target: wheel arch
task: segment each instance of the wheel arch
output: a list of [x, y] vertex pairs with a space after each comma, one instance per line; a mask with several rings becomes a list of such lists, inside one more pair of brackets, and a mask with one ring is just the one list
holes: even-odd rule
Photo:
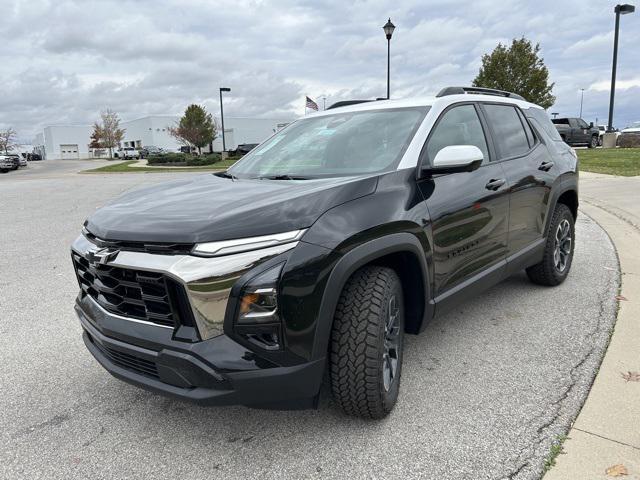
[[559, 195], [555, 204], [561, 203], [567, 205], [571, 211], [575, 220], [577, 217], [578, 207], [579, 203], [577, 190], [571, 189], [573, 188], [568, 188]]
[[354, 248], [341, 257], [332, 270], [327, 283], [320, 308], [318, 325], [314, 342], [312, 359], [326, 355], [335, 311], [339, 297], [348, 279], [359, 269], [367, 265], [378, 265], [392, 268], [398, 275], [402, 283], [405, 308], [405, 332], [418, 334], [433, 314], [433, 310], [429, 295], [429, 276], [424, 246], [415, 235], [408, 233], [395, 233], [368, 241]]

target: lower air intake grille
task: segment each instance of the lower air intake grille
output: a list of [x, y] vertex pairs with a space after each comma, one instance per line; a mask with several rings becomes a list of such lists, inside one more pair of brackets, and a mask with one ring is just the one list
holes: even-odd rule
[[92, 298], [107, 311], [119, 315], [131, 318], [144, 320], [161, 325], [173, 327], [176, 323], [169, 295], [165, 276], [161, 273], [142, 271], [106, 265], [90, 264], [87, 259], [73, 252], [72, 256], [74, 265], [81, 290]]
[[104, 355], [115, 364], [125, 369], [144, 375], [156, 378], [160, 378], [157, 371], [156, 363], [136, 356], [113, 349], [94, 341], [93, 343], [98, 349]]

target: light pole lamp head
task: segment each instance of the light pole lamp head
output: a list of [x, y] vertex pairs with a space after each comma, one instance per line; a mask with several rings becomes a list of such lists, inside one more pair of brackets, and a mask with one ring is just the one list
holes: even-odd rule
[[389, 17], [388, 21], [383, 27], [387, 40], [390, 40], [392, 36], [395, 29], [395, 26], [391, 21]]
[[230, 92], [231, 90], [230, 88], [226, 87], [220, 87], [220, 91], [223, 92]]
[[616, 4], [614, 11], [622, 15], [627, 14], [633, 13], [635, 11], [635, 7], [634, 5], [626, 4], [621, 4], [623, 5], [618, 4], [617, 6]]

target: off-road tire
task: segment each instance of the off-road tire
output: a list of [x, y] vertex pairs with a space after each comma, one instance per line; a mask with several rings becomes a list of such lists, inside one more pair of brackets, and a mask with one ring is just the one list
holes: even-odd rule
[[[561, 284], [567, 277], [571, 267], [573, 255], [575, 247], [575, 220], [571, 211], [565, 204], [558, 203], [555, 208], [546, 237], [546, 241], [543, 258], [541, 262], [526, 269], [526, 272], [530, 280], [534, 283], [547, 286], [555, 286]], [[558, 269], [554, 258], [554, 254], [556, 247], [556, 234], [561, 223], [566, 220], [569, 224], [571, 244], [569, 253], [563, 270]]]
[[[404, 329], [404, 307], [401, 281], [393, 269], [379, 266], [366, 266], [354, 273], [344, 287], [339, 299], [334, 318], [330, 341], [329, 364], [329, 376], [333, 398], [345, 413], [358, 417], [377, 419], [385, 417], [393, 408], [397, 400], [401, 375]], [[390, 364], [383, 359], [385, 352], [389, 353], [385, 348], [388, 343], [387, 325], [391, 318], [390, 313], [398, 311], [393, 324], [397, 325], [396, 350], [395, 374], [388, 384]], [[385, 363], [386, 367], [388, 389], [385, 387]]]
[[595, 148], [598, 146], [599, 142], [599, 137], [595, 135], [593, 136], [592, 136], [589, 145], [588, 143], [588, 148]]

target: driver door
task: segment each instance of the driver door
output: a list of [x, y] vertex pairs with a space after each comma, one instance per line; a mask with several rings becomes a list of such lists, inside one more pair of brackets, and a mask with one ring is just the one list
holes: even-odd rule
[[428, 138], [421, 155], [421, 163], [430, 162], [442, 148], [452, 145], [476, 145], [484, 154], [483, 164], [476, 171], [435, 175], [420, 182], [430, 216], [430, 223], [426, 228], [431, 228], [433, 251], [433, 288], [437, 313], [447, 309], [458, 302], [463, 290], [466, 296], [466, 286], [488, 284], [504, 275], [506, 262], [509, 206], [509, 186], [501, 165], [491, 161], [494, 157], [477, 105], [470, 103], [453, 105], [442, 114]]

